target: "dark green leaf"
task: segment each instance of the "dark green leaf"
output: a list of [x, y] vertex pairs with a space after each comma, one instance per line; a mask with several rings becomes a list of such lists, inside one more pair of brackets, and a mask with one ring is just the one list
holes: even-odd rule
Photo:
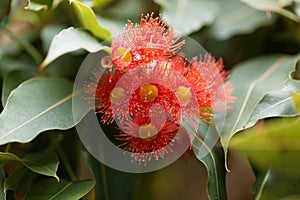
[[139, 174], [128, 173], [115, 170], [111, 168], [107, 167], [88, 154], [86, 159], [87, 159], [88, 164], [92, 170], [96, 181], [95, 190], [95, 199], [100, 200], [115, 200], [122, 199], [126, 200], [128, 199], [132, 199], [135, 190], [139, 179]]
[[218, 15], [216, 19], [209, 29], [209, 34], [218, 39], [225, 40], [235, 35], [240, 34], [246, 34], [251, 33], [259, 27], [264, 25], [268, 25], [273, 23], [275, 18], [268, 18], [264, 12], [258, 11], [236, 0], [222, 0], [219, 2], [222, 9], [218, 13]]
[[234, 88], [234, 93], [233, 95], [237, 97], [232, 109], [227, 110], [224, 129], [222, 130], [221, 141], [225, 151], [225, 157], [227, 154], [227, 150], [230, 139], [236, 133], [246, 128], [247, 124], [251, 117], [254, 110], [263, 97], [270, 91], [281, 89], [285, 81], [288, 79], [290, 71], [292, 71], [299, 56], [292, 57], [285, 55], [271, 55], [253, 59], [242, 63], [236, 66], [232, 72], [230, 78], [230, 80]]
[[5, 193], [7, 193], [7, 191], [11, 190], [17, 193], [26, 191], [31, 185], [35, 179], [36, 177], [36, 175], [26, 167], [22, 167], [24, 168], [19, 169], [10, 175], [5, 179], [4, 186]]
[[34, 73], [30, 71], [14, 71], [10, 73], [4, 78], [2, 89], [2, 103], [3, 107], [4, 107], [7, 101], [7, 99], [11, 91], [24, 81], [34, 76]]
[[256, 173], [256, 180], [251, 189], [253, 193], [254, 197], [255, 200], [259, 200], [262, 194], [266, 183], [269, 178], [270, 174], [270, 170], [269, 169], [267, 170], [261, 170], [257, 172]]
[[271, 170], [266, 178], [265, 176], [265, 182], [264, 186], [263, 191], [259, 197], [260, 198], [254, 199], [257, 200], [299, 200], [300, 192], [300, 182], [298, 177], [286, 177], [276, 173], [272, 170]]
[[0, 160], [3, 164], [9, 161], [16, 161], [20, 162], [26, 167], [32, 171], [36, 173], [41, 174], [46, 176], [50, 176], [54, 177], [58, 180], [59, 180], [58, 176], [56, 174], [59, 162], [57, 157], [54, 153], [48, 152], [40, 152], [27, 154], [26, 156], [21, 159], [15, 155], [11, 153], [0, 152]]
[[180, 0], [155, 0], [155, 2], [162, 6], [162, 15], [170, 24], [176, 30], [183, 34], [189, 34], [198, 30], [204, 26], [212, 23], [215, 19], [219, 10], [219, 6], [215, 0], [188, 0], [184, 1]]
[[[73, 83], [68, 80], [57, 78], [34, 78], [24, 82], [17, 88], [11, 92], [4, 109], [0, 116], [0, 145], [12, 142], [28, 142], [35, 138], [41, 131], [56, 129], [67, 129], [72, 127], [79, 121], [74, 121], [72, 110], [72, 98], [78, 98], [78, 101], [83, 101], [79, 91], [72, 94]], [[75, 113], [83, 116], [76, 116], [75, 119], [80, 120], [87, 113]]]
[[5, 199], [5, 195], [4, 190], [5, 192], [4, 187], [4, 183], [6, 176], [4, 171], [2, 167], [0, 169], [0, 199], [4, 199], [3, 200]]
[[95, 52], [100, 50], [103, 46], [94, 38], [83, 30], [81, 29], [76, 29], [72, 27], [70, 27], [70, 28], [62, 30], [59, 34], [55, 35], [50, 45], [47, 56], [46, 57], [40, 66], [40, 69], [42, 69], [46, 67], [46, 66], [57, 58], [67, 53], [72, 52], [76, 50], [83, 49], [87, 50], [89, 52]]
[[10, 8], [11, 0], [1, 0], [0, 3], [0, 25], [2, 21], [9, 13], [10, 11]]
[[[196, 134], [192, 124], [188, 123], [184, 124], [185, 130], [191, 135], [197, 134], [193, 142], [193, 150], [196, 156], [205, 166], [207, 170], [208, 174], [208, 183], [207, 187], [208, 195], [210, 199], [218, 199], [226, 200], [227, 198], [225, 182], [225, 176], [226, 172], [224, 164], [224, 152], [222, 148], [215, 144], [218, 140], [214, 137], [218, 137], [215, 128], [212, 126], [210, 126], [206, 123], [202, 122], [199, 129]], [[209, 134], [210, 139], [206, 140], [203, 138], [208, 138], [206, 134]]]
[[74, 7], [78, 17], [84, 28], [85, 28], [91, 32], [95, 37], [105, 40], [110, 38], [111, 36], [109, 31], [100, 25], [93, 10], [88, 6], [84, 4], [79, 1], [75, 0], [69, 0], [69, 1]]
[[25, 200], [41, 200], [45, 199], [58, 200], [76, 200], [81, 198], [85, 195], [90, 191], [94, 184], [94, 181], [90, 180], [81, 181], [75, 182], [69, 182], [63, 179], [62, 180], [58, 182], [52, 179], [47, 179], [35, 185], [26, 193]]

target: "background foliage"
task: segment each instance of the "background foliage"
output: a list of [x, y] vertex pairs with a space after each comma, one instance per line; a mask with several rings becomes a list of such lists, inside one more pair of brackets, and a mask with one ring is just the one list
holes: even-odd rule
[[[300, 149], [300, 62], [300, 0], [157, 0], [151, 1], [129, 0], [0, 0], [0, 82], [2, 86], [1, 92], [0, 139], [0, 199], [81, 199], [135, 199], [222, 199], [300, 199], [299, 153]], [[232, 71], [230, 78], [237, 100], [227, 114], [225, 126], [219, 144], [204, 158], [199, 157], [197, 148], [191, 149], [176, 162], [164, 169], [146, 174], [132, 174], [120, 172], [104, 166], [87, 153], [81, 145], [73, 127], [78, 121], [73, 122], [71, 102], [73, 98], [81, 98], [80, 94], [72, 92], [73, 82], [77, 71], [88, 52], [92, 52], [106, 39], [122, 30], [128, 19], [138, 23], [141, 13], [161, 13], [164, 19], [179, 32], [188, 35], [196, 40], [216, 57], [222, 57], [226, 67]], [[194, 141], [194, 147], [203, 145], [198, 141]]]

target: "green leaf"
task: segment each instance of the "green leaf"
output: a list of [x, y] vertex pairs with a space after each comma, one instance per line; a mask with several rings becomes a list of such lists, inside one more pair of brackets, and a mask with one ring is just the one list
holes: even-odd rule
[[113, 0], [85, 0], [84, 2], [89, 5], [90, 5], [95, 8], [100, 8], [107, 4], [108, 3], [112, 1]]
[[50, 45], [47, 56], [46, 57], [40, 66], [40, 69], [44, 69], [47, 65], [62, 55], [76, 50], [83, 49], [87, 50], [89, 52], [94, 52], [99, 51], [102, 47], [102, 46], [98, 41], [83, 30], [81, 29], [76, 29], [72, 27], [71, 27], [61, 31], [59, 34], [55, 35]]
[[263, 188], [262, 189], [262, 193], [254, 200], [299, 200], [300, 192], [300, 182], [298, 177], [287, 177], [281, 174], [276, 173], [272, 170], [267, 174], [269, 175], [265, 177], [265, 183]]
[[287, 121], [289, 122], [281, 123], [277, 120], [265, 124], [263, 127], [259, 126], [247, 131], [246, 130], [244, 134], [240, 134], [233, 137], [230, 143], [230, 148], [243, 152], [247, 154], [250, 160], [257, 168], [266, 169], [270, 167], [276, 172], [285, 176], [294, 177], [300, 177], [300, 162], [298, 158], [300, 157], [300, 124], [291, 119]]
[[44, 10], [48, 10], [49, 6], [50, 5], [48, 5], [44, 2], [45, 3], [41, 3], [30, 0], [28, 0], [28, 3], [26, 7], [24, 8], [26, 9], [36, 11]]
[[110, 32], [99, 24], [96, 18], [96, 16], [94, 12], [91, 8], [84, 4], [76, 0], [69, 0], [70, 4], [73, 4], [74, 7], [78, 17], [84, 28], [85, 28], [91, 32], [95, 37], [105, 40], [110, 38], [111, 37]]
[[114, 169], [107, 167], [103, 164], [98, 161], [93, 157], [89, 154], [87, 154], [86, 158], [89, 166], [93, 172], [96, 181], [95, 190], [95, 199], [100, 200], [106, 200], [131, 199], [135, 192], [138, 184], [139, 178], [139, 174], [129, 173], [118, 171]]
[[[215, 146], [211, 151], [211, 152], [204, 157], [203, 158], [199, 158], [197, 152], [196, 153], [194, 149], [195, 154], [200, 161], [204, 164], [208, 172], [208, 183], [207, 188], [209, 199], [220, 199], [225, 200], [227, 199], [226, 192], [225, 178], [226, 172], [224, 164], [225, 160], [224, 159], [224, 152], [222, 148]], [[194, 141], [194, 145], [196, 145], [195, 143]]]
[[214, 37], [221, 40], [225, 40], [235, 35], [240, 34], [246, 34], [251, 33], [257, 29], [258, 27], [268, 25], [273, 23], [275, 18], [268, 18], [264, 12], [258, 11], [236, 0], [223, 0], [219, 2], [222, 8], [218, 13], [217, 17], [213, 24], [209, 27], [208, 33]]
[[24, 8], [29, 10], [36, 11], [47, 10], [52, 8], [53, 9], [57, 7], [63, 0], [27, 0], [27, 6]]
[[245, 127], [246, 128], [253, 126], [258, 120], [270, 117], [290, 117], [295, 116], [299, 114], [295, 108], [294, 104], [293, 103], [293, 98], [294, 93], [299, 92], [300, 92], [300, 81], [289, 79], [285, 84], [284, 88], [280, 90], [275, 90], [268, 93], [267, 93], [255, 108], [250, 119], [247, 123]]
[[34, 186], [26, 193], [25, 200], [39, 200], [43, 199], [60, 200], [76, 200], [81, 198], [85, 195], [90, 191], [94, 184], [94, 181], [90, 180], [81, 181], [75, 182], [69, 182], [63, 179], [59, 182], [54, 181], [56, 180], [51, 179], [47, 179], [39, 183]]
[[102, 22], [101, 23], [101, 24], [110, 31], [112, 35], [116, 36], [117, 35], [124, 29], [125, 25], [126, 23], [127, 25], [127, 21], [125, 20], [121, 20], [109, 18], [105, 18], [100, 16], [97, 16], [97, 20]]
[[258, 10], [260, 10], [268, 12], [274, 12], [284, 16], [296, 22], [300, 23], [300, 18], [294, 13], [283, 7], [285, 7], [290, 5], [294, 2], [291, 0], [284, 1], [272, 0], [240, 0], [240, 1], [245, 3], [250, 6]]
[[[0, 63], [0, 77], [3, 78], [9, 74], [10, 72], [15, 71], [27, 71], [36, 72], [37, 70], [36, 66], [34, 64], [26, 62], [25, 60], [21, 59], [12, 58], [8, 57], [3, 57], [5, 58], [1, 58]], [[0, 55], [1, 57], [1, 52]]]
[[212, 23], [215, 19], [219, 10], [219, 5], [218, 7], [217, 1], [211, 0], [154, 0], [157, 4], [161, 5], [162, 9], [162, 16], [169, 22], [171, 26], [173, 26], [175, 30], [183, 34], [189, 34], [198, 30], [204, 26]]
[[24, 81], [34, 76], [34, 73], [30, 71], [14, 71], [10, 73], [4, 78], [2, 89], [2, 103], [3, 107], [6, 105], [7, 99], [11, 91]]
[[294, 0], [295, 5], [295, 9], [294, 7], [295, 10], [295, 12], [300, 18], [300, 0]]
[[43, 48], [43, 51], [47, 53], [51, 43], [55, 35], [59, 34], [64, 28], [63, 26], [55, 24], [56, 25], [50, 24], [52, 25], [46, 25], [46, 26], [42, 28], [40, 35], [41, 40]]
[[297, 111], [300, 113], [300, 93], [299, 92], [297, 93], [292, 94], [293, 104]]
[[234, 90], [233, 96], [237, 97], [232, 109], [227, 110], [225, 122], [225, 125], [222, 131], [221, 140], [225, 153], [225, 161], [227, 158], [227, 150], [230, 139], [236, 133], [244, 129], [251, 117], [254, 110], [263, 97], [270, 91], [281, 89], [283, 86], [284, 81], [288, 79], [290, 71], [292, 71], [295, 66], [296, 61], [299, 56], [292, 57], [285, 55], [270, 55], [249, 60], [239, 64], [233, 70], [230, 77], [230, 82], [233, 84]]
[[59, 162], [57, 157], [54, 153], [48, 152], [40, 152], [27, 154], [26, 156], [20, 159], [20, 158], [15, 155], [11, 153], [0, 152], [0, 159], [1, 163], [5, 163], [9, 161], [16, 161], [20, 162], [26, 167], [32, 171], [39, 174], [53, 177], [59, 180], [58, 176], [56, 174]]
[[25, 167], [24, 167], [17, 170], [6, 178], [4, 182], [4, 188], [5, 194], [10, 190], [11, 190], [17, 193], [26, 191], [32, 184], [36, 177], [37, 177], [36, 174], [35, 174], [27, 168]]
[[10, 11], [10, 8], [11, 0], [1, 0], [0, 3], [0, 25], [2, 21], [9, 13]]
[[[226, 172], [224, 164], [224, 154], [223, 149], [214, 143], [213, 144], [214, 138], [216, 143], [218, 139], [213, 137], [218, 137], [217, 133], [214, 127], [206, 123], [201, 122], [199, 130], [198, 129], [196, 134], [192, 123], [184, 123], [184, 127], [188, 134], [193, 135], [197, 134], [193, 142], [193, 149], [194, 153], [199, 160], [204, 164], [207, 170], [208, 174], [208, 183], [207, 188], [209, 199], [220, 199], [225, 200], [227, 199], [225, 181], [225, 176]], [[207, 140], [202, 138], [206, 138], [211, 137]]]
[[270, 176], [270, 169], [266, 170], [261, 170], [255, 173], [256, 175], [256, 180], [254, 184], [252, 186], [251, 190], [254, 196], [254, 200], [258, 200], [260, 199], [264, 189], [266, 183]]
[[5, 196], [4, 190], [5, 192], [4, 187], [4, 183], [6, 176], [4, 171], [2, 167], [0, 167], [0, 199], [4, 199], [2, 200], [6, 199]]
[[86, 113], [75, 113], [81, 116], [76, 116], [77, 121], [74, 121], [72, 111], [72, 98], [79, 98], [78, 101], [83, 101], [79, 91], [72, 94], [73, 83], [68, 80], [57, 78], [40, 78], [34, 78], [24, 82], [17, 88], [11, 92], [4, 109], [0, 116], [0, 145], [12, 142], [21, 142], [23, 143], [28, 142], [35, 138], [39, 133], [46, 130], [61, 129], [68, 129], [74, 126]]

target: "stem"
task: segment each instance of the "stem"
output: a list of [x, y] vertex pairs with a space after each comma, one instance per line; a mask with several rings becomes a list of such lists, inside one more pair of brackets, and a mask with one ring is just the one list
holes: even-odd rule
[[76, 181], [77, 179], [74, 171], [69, 160], [66, 155], [64, 151], [61, 147], [62, 146], [58, 146], [57, 151], [62, 162], [66, 169], [69, 176], [72, 181]]
[[18, 44], [34, 59], [37, 64], [39, 64], [41, 63], [43, 59], [40, 53], [39, 52], [31, 43], [24, 39], [20, 37], [19, 37], [12, 32], [9, 28], [5, 27], [5, 29], [8, 34], [11, 38], [13, 40]]
[[10, 144], [9, 142], [6, 147], [5, 152], [9, 152], [12, 146], [11, 142]]

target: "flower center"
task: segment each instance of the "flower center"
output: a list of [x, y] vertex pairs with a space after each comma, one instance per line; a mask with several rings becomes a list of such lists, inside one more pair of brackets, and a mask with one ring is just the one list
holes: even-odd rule
[[187, 105], [189, 103], [192, 96], [192, 92], [191, 92], [189, 87], [181, 86], [177, 89], [176, 94], [176, 96], [180, 102], [180, 104], [185, 105]]
[[110, 94], [110, 101], [113, 103], [118, 103], [122, 102], [125, 98], [125, 93], [124, 89], [120, 87], [117, 87], [113, 89]]
[[145, 100], [150, 102], [155, 100], [155, 99], [158, 95], [158, 89], [155, 85], [151, 84], [146, 84], [141, 87], [140, 94], [141, 98], [145, 99]]
[[158, 132], [156, 126], [151, 123], [147, 124], [142, 126], [140, 126], [139, 130], [139, 134], [140, 138], [141, 138], [147, 141], [150, 141], [157, 137]]
[[130, 49], [122, 48], [124, 47], [119, 47], [117, 50], [117, 54], [122, 58], [119, 58], [127, 64], [130, 64], [132, 60], [132, 56], [129, 50]]

